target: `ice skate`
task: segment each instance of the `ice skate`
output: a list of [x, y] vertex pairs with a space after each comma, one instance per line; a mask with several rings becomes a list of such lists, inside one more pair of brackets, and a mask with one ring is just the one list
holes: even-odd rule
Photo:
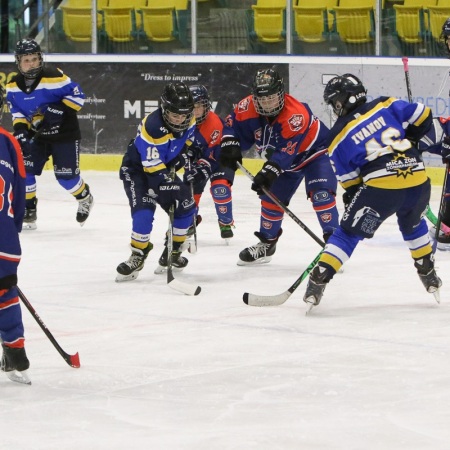
[[3, 353], [2, 358], [0, 362], [0, 369], [5, 372], [5, 373], [10, 380], [19, 383], [31, 385], [31, 382], [28, 376], [27, 371], [30, 365], [24, 348], [15, 348], [9, 347], [2, 343]]
[[131, 254], [127, 261], [123, 262], [117, 266], [117, 275], [115, 280], [116, 282], [131, 281], [136, 279], [144, 266], [148, 253], [152, 250], [153, 246], [150, 242], [147, 247], [142, 250], [131, 246], [132, 253]]
[[[172, 250], [172, 267], [174, 272], [183, 270], [188, 264], [188, 259], [182, 256], [181, 255], [181, 250]], [[167, 272], [168, 256], [168, 250], [166, 246], [158, 262], [159, 263], [158, 267], [154, 271], [155, 274], [161, 274]]]
[[23, 221], [23, 227], [22, 225], [23, 230], [33, 230], [37, 229], [37, 223], [36, 225], [37, 217], [37, 201], [38, 201], [36, 197], [32, 198], [34, 199], [28, 200], [26, 202], [26, 206], [25, 213]]
[[421, 281], [425, 288], [428, 293], [432, 293], [437, 303], [440, 303], [440, 294], [439, 289], [442, 285], [442, 280], [438, 277], [434, 268], [434, 261], [432, 255], [428, 255], [423, 258], [416, 260], [414, 264], [416, 268]]
[[[77, 221], [82, 227], [86, 221], [87, 220], [92, 209], [94, 204], [94, 199], [92, 195], [93, 194], [88, 193], [86, 196], [80, 199], [76, 199], [79, 203], [76, 218]], [[87, 186], [88, 191], [89, 193], [89, 189]]]
[[264, 238], [260, 232], [255, 232], [254, 235], [260, 239], [260, 242], [253, 246], [247, 248], [240, 252], [238, 261], [236, 265], [245, 266], [243, 265], [261, 264], [270, 262], [272, 257], [276, 250], [276, 244], [280, 235], [282, 231], [280, 230], [277, 237], [273, 239], [268, 239]]
[[219, 221], [218, 223], [219, 225], [220, 230], [221, 238], [224, 239], [226, 244], [229, 245], [230, 239], [234, 236], [232, 228], [234, 227], [233, 222], [229, 224], [224, 224]]
[[313, 307], [317, 306], [320, 302], [327, 284], [330, 279], [329, 275], [329, 271], [325, 268], [320, 266], [316, 266], [313, 270], [310, 276], [306, 290], [303, 300], [308, 306], [306, 313], [307, 314], [311, 311]]

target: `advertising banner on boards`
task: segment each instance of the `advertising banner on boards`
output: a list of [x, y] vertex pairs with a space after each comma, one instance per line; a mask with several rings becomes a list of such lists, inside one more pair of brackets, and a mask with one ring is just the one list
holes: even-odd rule
[[[136, 135], [141, 119], [158, 107], [158, 101], [166, 83], [183, 81], [186, 85], [202, 84], [207, 87], [214, 110], [222, 117], [226, 116], [237, 102], [251, 93], [251, 88], [254, 72], [260, 68], [272, 67], [272, 65], [238, 64], [211, 64], [179, 63], [175, 64], [151, 63], [119, 63], [78, 63], [50, 64], [63, 70], [71, 79], [79, 84], [86, 96], [85, 104], [78, 114], [82, 133], [81, 149], [83, 153], [124, 153], [129, 142]], [[289, 80], [287, 65], [277, 65], [277, 69], [284, 78], [287, 87]], [[6, 113], [3, 120], [4, 127], [11, 130], [11, 116]], [[16, 69], [11, 63], [8, 79]]]

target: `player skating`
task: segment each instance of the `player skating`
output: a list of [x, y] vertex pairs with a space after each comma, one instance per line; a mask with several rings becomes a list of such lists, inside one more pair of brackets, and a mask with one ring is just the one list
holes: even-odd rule
[[350, 73], [329, 80], [324, 92], [324, 101], [332, 107], [337, 119], [330, 133], [329, 151], [339, 182], [345, 190], [344, 197], [346, 208], [339, 226], [328, 241], [317, 265], [310, 276], [304, 299], [310, 308], [319, 304], [328, 283], [344, 263], [349, 259], [358, 243], [365, 238], [371, 238], [382, 223], [389, 217], [396, 214], [400, 231], [409, 249], [419, 276], [427, 292], [434, 294], [439, 302], [439, 289], [442, 283], [435, 271], [433, 255], [426, 222], [422, 215], [429, 202], [431, 189], [420, 154], [412, 142], [418, 142], [429, 129], [432, 123], [431, 110], [420, 103], [409, 103], [395, 98], [381, 97], [367, 103], [366, 89], [358, 78]]
[[241, 100], [233, 111], [227, 118], [227, 125], [231, 130], [222, 138], [221, 157], [221, 165], [236, 171], [238, 161], [242, 163], [242, 151], [248, 151], [255, 143], [260, 156], [267, 160], [254, 178], [252, 188], [260, 196], [261, 204], [260, 229], [255, 234], [259, 240], [257, 244], [244, 249], [239, 254], [238, 265], [249, 265], [269, 262], [276, 250], [276, 244], [282, 232], [283, 209], [262, 192], [262, 187], [269, 189], [283, 204], [287, 205], [304, 178], [306, 195], [310, 199], [322, 229], [326, 241], [333, 232], [339, 222], [335, 199], [337, 183], [327, 152], [326, 141], [329, 130], [312, 112], [307, 104], [300, 102], [290, 95], [285, 93], [284, 83], [278, 72], [271, 68], [257, 71], [253, 81], [252, 94]]
[[[128, 260], [118, 265], [116, 281], [128, 281], [136, 279], [144, 266], [145, 261], [153, 246], [150, 240], [155, 211], [158, 204], [167, 212], [174, 204], [172, 267], [181, 270], [188, 264], [188, 260], [181, 255], [182, 251], [181, 247], [186, 239], [187, 230], [192, 223], [195, 210], [195, 203], [189, 187], [174, 174], [174, 178], [170, 175], [171, 168], [179, 164], [180, 159], [184, 161], [181, 154], [186, 144], [188, 148], [192, 143], [195, 129], [194, 104], [189, 88], [183, 83], [172, 83], [165, 86], [161, 96], [159, 108], [145, 117], [139, 126], [137, 135], [128, 146], [120, 170], [120, 177], [130, 204], [132, 221], [131, 246], [132, 253]], [[167, 268], [168, 260], [167, 240], [155, 273], [161, 273]]]
[[88, 218], [94, 202], [89, 187], [80, 175], [79, 160], [81, 134], [77, 114], [83, 105], [85, 97], [79, 85], [73, 81], [59, 69], [44, 66], [43, 53], [38, 43], [32, 39], [23, 39], [17, 43], [15, 53], [16, 62], [19, 72], [6, 86], [6, 95], [13, 121], [14, 135], [20, 143], [26, 167], [26, 209], [24, 221], [24, 229], [36, 229], [37, 212], [36, 177], [41, 174], [45, 164], [51, 155], [53, 161], [54, 173], [58, 183], [78, 201], [76, 220], [82, 227]]
[[[0, 265], [0, 339], [3, 351], [0, 363], [0, 369], [13, 381], [31, 385], [27, 372], [30, 364], [26, 354], [25, 347], [24, 328], [19, 301], [17, 287], [17, 271], [21, 256], [21, 249], [19, 237], [25, 212], [25, 169], [20, 147], [18, 142], [0, 126]], [[4, 89], [0, 87], [0, 110], [3, 106]]]

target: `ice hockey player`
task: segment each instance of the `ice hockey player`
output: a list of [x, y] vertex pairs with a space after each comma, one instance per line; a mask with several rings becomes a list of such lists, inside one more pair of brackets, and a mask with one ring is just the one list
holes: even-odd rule
[[[232, 187], [235, 175], [235, 171], [229, 168], [219, 166], [220, 147], [224, 126], [224, 122], [216, 113], [211, 110], [211, 104], [208, 91], [204, 85], [193, 85], [189, 87], [194, 101], [194, 113], [196, 120], [196, 127], [193, 145], [189, 149], [192, 154], [192, 159], [187, 162], [184, 179], [193, 186], [194, 197], [197, 207], [196, 222], [197, 226], [202, 219], [198, 212], [201, 197], [209, 179], [211, 185], [210, 190], [215, 207], [221, 236], [226, 242], [233, 237], [233, 230], [234, 226], [232, 204]], [[188, 235], [193, 235], [193, 225], [188, 231]]]
[[[167, 212], [173, 204], [174, 206], [172, 267], [176, 270], [181, 270], [188, 264], [188, 260], [181, 255], [181, 247], [186, 239], [186, 233], [193, 221], [196, 207], [190, 188], [174, 173], [172, 179], [171, 168], [177, 167], [182, 159], [184, 164], [183, 150], [192, 144], [195, 129], [194, 102], [189, 89], [184, 83], [170, 83], [165, 86], [161, 96], [158, 108], [144, 118], [139, 126], [137, 136], [129, 144], [123, 159], [120, 171], [120, 177], [130, 204], [132, 221], [131, 246], [132, 253], [128, 260], [118, 265], [116, 281], [130, 281], [137, 278], [153, 245], [150, 240], [157, 203]], [[167, 240], [155, 273], [162, 273], [167, 269], [168, 253]]]
[[78, 202], [76, 221], [83, 226], [89, 215], [93, 205], [93, 197], [88, 186], [80, 175], [79, 160], [81, 134], [77, 114], [83, 105], [85, 97], [79, 85], [73, 81], [59, 69], [44, 66], [43, 53], [39, 44], [34, 39], [22, 39], [16, 44], [15, 57], [19, 73], [6, 85], [6, 97], [12, 114], [14, 135], [21, 145], [27, 174], [26, 181], [26, 209], [24, 221], [24, 229], [36, 230], [37, 210], [37, 191], [36, 176], [40, 176], [48, 158], [52, 156], [55, 177], [60, 185], [72, 195]]
[[[19, 263], [21, 259], [21, 249], [19, 237], [22, 227], [25, 209], [25, 169], [20, 147], [17, 141], [4, 129], [0, 126], [0, 230], [0, 336], [3, 353], [0, 363], [0, 368], [11, 380], [31, 385], [27, 372], [30, 364], [25, 351], [24, 325], [23, 324], [17, 289], [17, 272]], [[3, 106], [4, 90], [0, 86], [0, 110]]]
[[282, 232], [283, 210], [264, 194], [262, 187], [267, 189], [284, 204], [288, 204], [303, 179], [305, 179], [306, 196], [311, 200], [326, 241], [338, 225], [339, 221], [335, 198], [337, 185], [337, 181], [330, 162], [325, 142], [329, 132], [328, 128], [314, 115], [307, 104], [300, 102], [285, 92], [284, 83], [278, 72], [273, 69], [257, 70], [253, 80], [252, 94], [241, 100], [225, 121], [231, 132], [223, 135], [220, 161], [223, 166], [236, 171], [237, 162], [242, 163], [242, 151], [247, 151], [255, 144], [260, 156], [266, 160], [261, 170], [255, 175], [252, 187], [261, 198], [260, 230], [254, 233], [259, 240], [256, 245], [246, 248], [240, 252], [237, 265], [268, 263], [275, 252], [277, 242]]
[[382, 223], [389, 217], [396, 214], [400, 231], [414, 261], [414, 265], [426, 290], [439, 301], [439, 289], [442, 283], [435, 271], [433, 255], [426, 222], [422, 215], [430, 199], [430, 185], [420, 153], [411, 142], [416, 142], [427, 132], [432, 122], [431, 109], [420, 103], [410, 103], [390, 97], [380, 97], [368, 103], [365, 88], [360, 80], [351, 73], [332, 78], [327, 84], [324, 91], [324, 102], [331, 106], [337, 119], [331, 130], [329, 152], [340, 184], [345, 189], [344, 200], [346, 208], [339, 226], [328, 241], [318, 264], [311, 273], [304, 298], [310, 309], [319, 304], [327, 284], [344, 263], [349, 259], [358, 243], [365, 238], [371, 238]]

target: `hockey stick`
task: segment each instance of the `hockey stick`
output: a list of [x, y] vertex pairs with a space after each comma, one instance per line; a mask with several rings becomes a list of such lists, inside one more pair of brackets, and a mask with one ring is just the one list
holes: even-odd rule
[[261, 307], [266, 306], [278, 306], [286, 302], [293, 292], [295, 291], [305, 278], [307, 278], [310, 273], [318, 262], [321, 256], [323, 250], [321, 250], [314, 259], [303, 272], [290, 287], [289, 289], [284, 292], [277, 295], [271, 295], [267, 296], [248, 293], [244, 293], [243, 298], [244, 303], [251, 306], [257, 306]]
[[[407, 90], [407, 94], [409, 103], [412, 103], [412, 95], [410, 78], [409, 73], [408, 57], [403, 57], [402, 60], [404, 69], [405, 77], [405, 81]], [[439, 229], [436, 225], [437, 225], [438, 218], [435, 215], [432, 211], [430, 205], [427, 205], [427, 208], [425, 214], [427, 218], [431, 223], [432, 225], [436, 226], [436, 229], [436, 230], [440, 230]], [[445, 185], [445, 179], [444, 181], [444, 187]], [[447, 170], [448, 172], [448, 168], [447, 166]]]
[[442, 216], [444, 209], [445, 200], [446, 188], [448, 173], [450, 169], [450, 166], [448, 162], [445, 167], [445, 172], [442, 189], [441, 194], [439, 210], [437, 218], [435, 235], [435, 239], [439, 242], [446, 243], [448, 243], [448, 240], [440, 240], [440, 232], [442, 220]]
[[[196, 213], [194, 214], [193, 223], [193, 228], [194, 232], [193, 234], [194, 240], [194, 244], [193, 246], [189, 245], [188, 250], [188, 252], [192, 254], [197, 252], [198, 245], [197, 242], [197, 226], [196, 228], [197, 222], [197, 206], [196, 209]], [[190, 188], [192, 197], [194, 198], [194, 182], [192, 181], [188, 184], [190, 184]], [[188, 163], [189, 170], [191, 170], [191, 161], [189, 158]]]
[[40, 327], [44, 332], [50, 341], [63, 358], [67, 363], [69, 365], [74, 368], [79, 368], [80, 366], [79, 356], [78, 352], [72, 356], [64, 351], [53, 336], [47, 327], [23, 293], [17, 285], [18, 296], [29, 311]]
[[[188, 283], [183, 282], [176, 279], [173, 274], [172, 256], [173, 246], [173, 227], [175, 206], [171, 205], [169, 209], [169, 225], [167, 235], [167, 248], [168, 252], [167, 259], [167, 282], [168, 286], [177, 291], [183, 293], [187, 295], [198, 295], [201, 291], [201, 287]], [[171, 172], [172, 180], [175, 176], [174, 168]]]
[[[295, 214], [274, 195], [270, 191], [264, 187], [262, 187], [262, 190], [267, 197], [268, 197], [288, 215], [292, 219], [311, 237], [321, 246], [324, 247], [325, 243], [310, 230]], [[243, 165], [238, 162], [237, 161], [237, 165], [242, 172], [251, 180], [253, 181], [254, 177]]]

